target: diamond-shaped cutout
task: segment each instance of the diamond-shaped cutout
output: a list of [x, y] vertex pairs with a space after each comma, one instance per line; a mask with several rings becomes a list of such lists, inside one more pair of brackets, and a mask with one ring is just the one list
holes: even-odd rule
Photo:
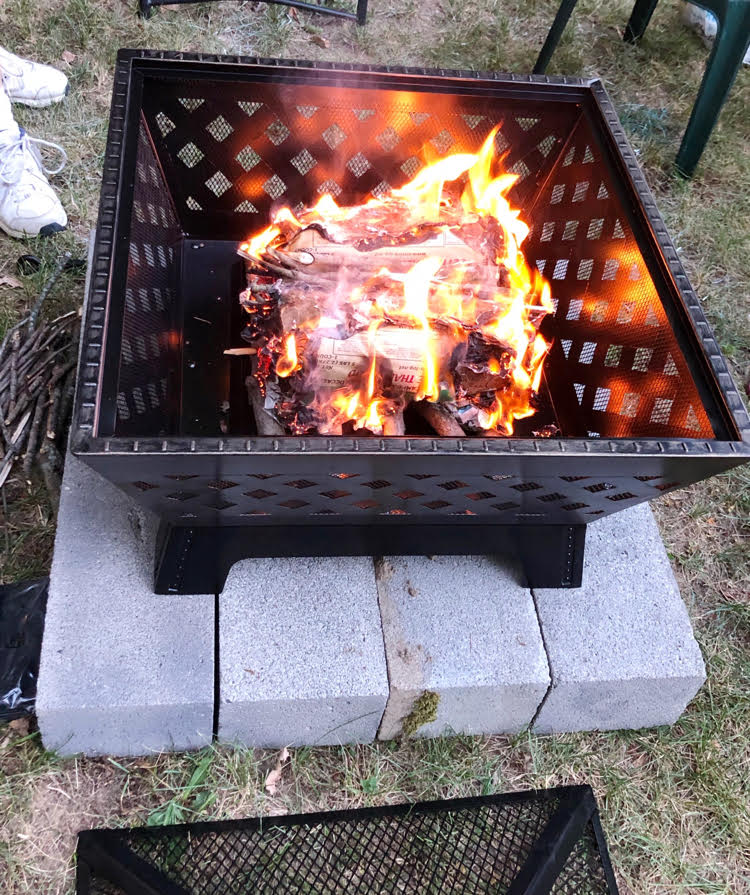
[[194, 143], [189, 142], [176, 153], [177, 157], [189, 168], [195, 167], [204, 158], [204, 154]]
[[238, 101], [237, 105], [250, 117], [255, 114], [256, 111], [261, 108], [263, 104], [258, 102]]
[[445, 154], [453, 145], [455, 141], [451, 133], [446, 129], [444, 129], [433, 137], [430, 142], [440, 154]]
[[415, 490], [409, 489], [404, 489], [400, 491], [395, 493], [395, 496], [400, 498], [406, 500], [422, 496], [424, 496], [424, 494]]
[[231, 182], [221, 171], [217, 171], [212, 177], [205, 181], [205, 185], [218, 197], [224, 194], [231, 186]]
[[317, 161], [306, 148], [289, 160], [290, 162], [300, 174], [304, 175], [314, 168], [317, 163]]
[[195, 197], [189, 196], [186, 200], [187, 207], [194, 211], [199, 211], [203, 210], [202, 207], [198, 201], [193, 198]]
[[353, 109], [353, 113], [359, 121], [364, 121], [375, 115], [375, 109]]
[[297, 499], [290, 499], [280, 503], [279, 506], [286, 508], [293, 509], [299, 509], [309, 505], [309, 503], [305, 501]]
[[302, 105], [296, 107], [298, 112], [306, 119], [310, 119], [317, 112], [319, 107], [314, 106], [310, 105]]
[[228, 509], [237, 505], [223, 498], [219, 498], [219, 499], [205, 505], [213, 509], [219, 510], [223, 510]]
[[365, 499], [352, 504], [356, 507], [364, 510], [378, 507], [379, 505], [377, 501], [370, 499]]
[[500, 511], [505, 511], [519, 508], [519, 504], [511, 501], [492, 505], [492, 507]]
[[368, 482], [362, 483], [364, 487], [369, 487], [373, 489], [379, 489], [390, 486], [390, 482], [383, 480], [373, 480]]
[[262, 189], [273, 199], [279, 198], [286, 190], [286, 185], [282, 179], [277, 175], [274, 175], [263, 184]]
[[358, 477], [360, 474], [350, 473], [331, 473], [330, 476], [341, 480]]
[[286, 140], [290, 133], [289, 129], [283, 122], [277, 119], [268, 126], [265, 131], [267, 137], [276, 147]]
[[154, 484], [143, 481], [137, 481], [132, 483], [134, 487], [143, 492], [154, 489], [158, 488], [158, 486]]
[[336, 500], [344, 497], [351, 496], [351, 492], [346, 491], [342, 490], [328, 490], [330, 491], [321, 492], [321, 495], [328, 498], [332, 500]]
[[328, 194], [334, 197], [338, 196], [342, 191], [341, 187], [334, 179], [328, 179], [319, 185], [317, 192], [320, 194]]
[[207, 483], [207, 487], [213, 490], [221, 491], [229, 488], [236, 487], [238, 483], [233, 481], [225, 480], [216, 480]]
[[303, 479], [300, 479], [284, 483], [288, 486], [298, 489], [305, 489], [314, 486], [315, 482]]
[[245, 171], [249, 171], [261, 161], [261, 157], [251, 146], [247, 145], [239, 151], [235, 157], [236, 159]]
[[401, 164], [400, 168], [406, 176], [413, 178], [422, 167], [422, 163], [416, 156], [412, 156]]
[[435, 500], [422, 504], [426, 507], [435, 510], [445, 508], [451, 506], [449, 502], [441, 500]]
[[179, 491], [164, 495], [169, 499], [179, 501], [185, 501], [194, 498], [199, 495], [195, 492]]
[[243, 493], [246, 496], [251, 497], [255, 499], [261, 500], [269, 497], [276, 496], [277, 492], [274, 492], [263, 489], [257, 489], [252, 491]]
[[237, 213], [257, 213], [258, 209], [248, 200], [244, 200], [236, 206], [234, 210]]
[[355, 155], [348, 161], [346, 166], [356, 177], [360, 177], [370, 169], [371, 165], [368, 159], [360, 152]]
[[464, 120], [469, 128], [473, 130], [481, 123], [485, 116], [479, 115], [462, 115], [463, 120]]
[[376, 136], [376, 139], [383, 149], [388, 152], [393, 150], [400, 143], [400, 137], [397, 131], [391, 126], [390, 126]]
[[484, 500], [495, 496], [492, 492], [481, 491], [480, 492], [476, 492], [466, 495], [466, 497], [474, 501]]
[[445, 490], [450, 491], [468, 487], [468, 484], [463, 482], [459, 480], [451, 480], [453, 481], [442, 482], [437, 485]]
[[519, 492], [524, 492], [528, 491], [537, 490], [542, 487], [540, 484], [532, 482], [523, 482], [518, 484], [509, 486]]
[[174, 475], [165, 475], [165, 477], [171, 480], [180, 481], [184, 481], [192, 479], [197, 476], [193, 474], [176, 474]]
[[163, 137], [167, 136], [175, 127], [174, 123], [163, 111], [159, 111], [155, 117], [156, 122], [160, 132]]
[[322, 136], [323, 139], [331, 149], [335, 149], [346, 139], [347, 134], [338, 124], [334, 123], [323, 131]]
[[601, 482], [593, 485], [588, 486], [584, 486], [584, 490], [586, 490], [591, 493], [598, 493], [602, 491], [609, 490], [613, 490], [617, 488], [614, 484], [605, 482]]
[[223, 116], [219, 115], [211, 122], [205, 128], [217, 142], [222, 142], [234, 132], [234, 128], [229, 123]]
[[202, 105], [204, 101], [203, 99], [194, 97], [190, 97], [186, 98], [179, 98], [179, 101], [184, 108], [191, 112], [194, 111]]

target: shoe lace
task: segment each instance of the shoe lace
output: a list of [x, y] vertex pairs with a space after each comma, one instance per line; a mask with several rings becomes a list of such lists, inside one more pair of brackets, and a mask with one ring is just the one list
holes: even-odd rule
[[[68, 159], [65, 151], [59, 144], [39, 138], [30, 137], [26, 132], [22, 130], [19, 138], [6, 146], [0, 159], [0, 183], [11, 185], [19, 180], [25, 168], [29, 155], [36, 165], [45, 175], [54, 175], [60, 173], [64, 168]], [[60, 162], [56, 167], [50, 168], [45, 164], [40, 151], [40, 147], [46, 147], [55, 151], [59, 154]]]

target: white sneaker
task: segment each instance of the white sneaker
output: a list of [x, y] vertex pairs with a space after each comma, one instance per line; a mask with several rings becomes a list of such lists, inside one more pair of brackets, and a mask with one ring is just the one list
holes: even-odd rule
[[62, 72], [52, 67], [21, 58], [0, 47], [0, 74], [5, 90], [12, 101], [35, 107], [43, 107], [62, 100], [68, 92], [68, 79]]
[[[46, 236], [64, 229], [67, 223], [67, 216], [56, 194], [48, 182], [45, 174], [57, 174], [64, 166], [67, 158], [63, 149], [54, 143], [29, 137], [17, 124], [13, 118], [8, 96], [0, 88], [0, 229], [12, 237], [20, 238], [26, 236]], [[49, 169], [44, 166], [38, 146], [46, 146], [59, 152], [61, 161], [57, 168]]]
[[[683, 22], [700, 36], [705, 46], [710, 49], [717, 34], [717, 22], [715, 17], [709, 12], [689, 2], [682, 3], [681, 17]], [[750, 65], [750, 49], [748, 49], [743, 60], [744, 65]]]

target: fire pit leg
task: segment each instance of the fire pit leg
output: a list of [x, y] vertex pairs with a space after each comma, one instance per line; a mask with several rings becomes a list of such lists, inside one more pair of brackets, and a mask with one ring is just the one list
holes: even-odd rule
[[500, 525], [472, 524], [456, 528], [454, 524], [394, 525], [335, 525], [315, 526], [282, 524], [257, 526], [193, 527], [174, 526], [162, 521], [157, 540], [154, 589], [156, 594], [216, 594], [222, 591], [231, 566], [242, 559], [264, 557], [416, 555], [501, 555], [518, 559], [524, 586], [535, 588], [576, 588], [581, 586], [586, 525]]
[[517, 552], [520, 559], [527, 586], [534, 588], [577, 588], [581, 586], [585, 543], [586, 524], [564, 526], [551, 525], [519, 526], [513, 530], [517, 541]]

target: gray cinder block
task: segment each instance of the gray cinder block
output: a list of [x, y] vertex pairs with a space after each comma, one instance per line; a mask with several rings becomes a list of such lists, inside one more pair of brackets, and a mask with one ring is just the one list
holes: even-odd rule
[[648, 505], [639, 505], [591, 524], [588, 529], [583, 585], [580, 590], [539, 589], [534, 592], [554, 682], [532, 729], [538, 733], [648, 727], [675, 723], [706, 678], [704, 663], [654, 518]]
[[75, 753], [129, 755], [200, 747], [211, 741], [213, 712], [213, 596], [157, 596], [153, 594], [153, 560], [156, 520], [136, 507], [125, 495], [69, 453], [63, 480], [46, 618], [36, 708], [44, 746], [66, 756]]
[[426, 692], [438, 695], [436, 719], [419, 727], [417, 736], [437, 736], [447, 732], [474, 734], [521, 731], [531, 721], [550, 684], [547, 663], [531, 593], [517, 583], [517, 575], [498, 558], [443, 556], [439, 557], [387, 557], [378, 564], [378, 585], [391, 692], [379, 733], [381, 740], [401, 735], [403, 722], [413, 711], [420, 696]]
[[233, 566], [220, 599], [220, 683], [219, 736], [221, 740], [259, 747], [280, 747], [286, 745], [326, 745], [374, 740], [388, 696], [388, 684], [372, 558], [330, 558], [250, 559]]

